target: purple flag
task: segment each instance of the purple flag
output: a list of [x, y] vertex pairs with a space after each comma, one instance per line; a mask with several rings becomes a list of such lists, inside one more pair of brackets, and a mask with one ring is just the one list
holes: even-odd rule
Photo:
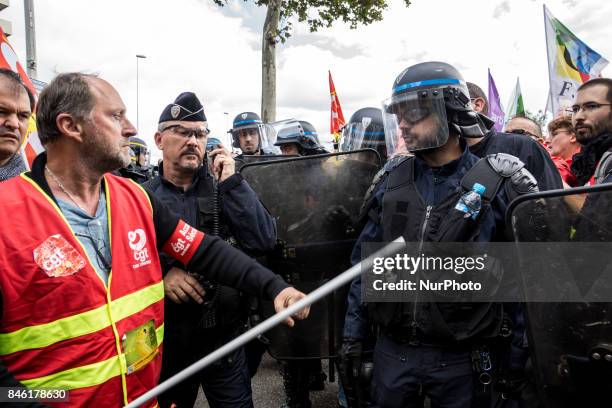
[[489, 112], [489, 116], [495, 123], [493, 128], [497, 131], [502, 131], [504, 124], [504, 120], [505, 114], [502, 107], [497, 89], [489, 68], [488, 73], [488, 90]]

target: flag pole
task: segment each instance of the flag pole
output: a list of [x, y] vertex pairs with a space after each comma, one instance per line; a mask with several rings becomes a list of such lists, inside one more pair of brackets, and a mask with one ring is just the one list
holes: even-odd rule
[[547, 59], [548, 70], [549, 82], [549, 92], [550, 106], [553, 119], [556, 116], [555, 105], [554, 99], [552, 94], [553, 90], [552, 84], [551, 71], [552, 70], [549, 50], [547, 32], [546, 10], [546, 6], [547, 5], [543, 4], [544, 30], [545, 28], [545, 39]]

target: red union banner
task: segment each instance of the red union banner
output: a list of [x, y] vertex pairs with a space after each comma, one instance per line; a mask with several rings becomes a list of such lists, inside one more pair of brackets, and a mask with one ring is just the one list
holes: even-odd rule
[[[22, 80], [36, 98], [37, 93], [36, 89], [26, 73], [15, 52], [2, 29], [0, 27], [0, 68], [4, 68], [9, 69], [19, 74]], [[22, 155], [26, 160], [26, 165], [30, 168], [36, 155], [44, 150], [37, 134], [35, 115], [32, 115], [30, 119], [27, 134], [22, 146]]]
[[329, 84], [331, 100], [330, 130], [330, 132], [332, 135], [334, 143], [334, 149], [337, 150], [337, 146], [340, 138], [340, 132], [341, 128], [345, 125], [345, 121], [337, 94], [335, 88], [333, 81], [332, 76], [330, 71], [328, 71], [329, 77]]

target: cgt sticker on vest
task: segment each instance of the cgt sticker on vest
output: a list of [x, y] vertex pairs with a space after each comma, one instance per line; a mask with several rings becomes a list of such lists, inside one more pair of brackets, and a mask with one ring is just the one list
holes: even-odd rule
[[33, 250], [34, 259], [37, 265], [50, 277], [59, 277], [73, 275], [85, 267], [86, 261], [78, 252], [61, 234], [56, 234], [49, 237], [37, 247]]
[[140, 228], [133, 231], [129, 231], [128, 234], [129, 245], [133, 252], [133, 256], [134, 260], [138, 262], [132, 265], [133, 269], [135, 269], [151, 264], [151, 260], [149, 257], [148, 248], [145, 248], [147, 241], [146, 235], [143, 229]]

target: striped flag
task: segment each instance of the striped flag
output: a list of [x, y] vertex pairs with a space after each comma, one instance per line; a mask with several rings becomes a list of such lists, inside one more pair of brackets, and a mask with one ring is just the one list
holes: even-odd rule
[[555, 117], [560, 111], [570, 107], [573, 103], [577, 89], [581, 84], [594, 77], [598, 77], [605, 66], [608, 65], [608, 61], [573, 34], [568, 28], [552, 15], [546, 6], [544, 6], [544, 14], [550, 85], [551, 102], [548, 107]]
[[332, 135], [334, 146], [334, 150], [338, 150], [338, 145], [341, 134], [341, 128], [345, 125], [345, 121], [340, 104], [339, 99], [336, 92], [331, 73], [332, 72], [328, 71], [331, 102], [330, 128], [330, 132]]
[[[10, 69], [19, 74], [25, 84], [36, 98], [37, 91], [20, 62], [15, 52], [2, 29], [0, 27], [0, 67]], [[22, 149], [21, 153], [28, 168], [30, 168], [36, 155], [44, 150], [38, 136], [36, 126], [36, 119], [34, 113], [30, 118], [27, 133], [22, 145]]]

